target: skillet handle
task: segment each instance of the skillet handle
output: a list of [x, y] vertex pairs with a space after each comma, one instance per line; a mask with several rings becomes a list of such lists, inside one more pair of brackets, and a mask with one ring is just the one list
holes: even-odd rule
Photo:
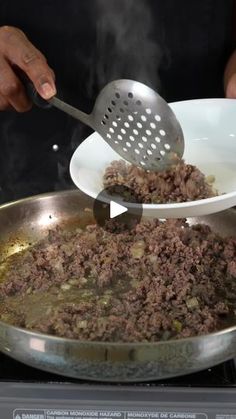
[[45, 109], [51, 108], [52, 106], [52, 104], [48, 101], [42, 98], [37, 91], [34, 86], [30, 79], [24, 74], [21, 73], [19, 76], [25, 88], [26, 92], [28, 96], [34, 104], [38, 107]]

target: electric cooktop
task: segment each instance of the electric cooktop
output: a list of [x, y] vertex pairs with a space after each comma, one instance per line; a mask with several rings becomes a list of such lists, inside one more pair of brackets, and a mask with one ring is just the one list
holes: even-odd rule
[[204, 371], [187, 376], [147, 383], [127, 384], [114, 384], [82, 381], [59, 376], [41, 371], [24, 365], [4, 355], [0, 355], [0, 419], [118, 419], [236, 419], [236, 368], [234, 360], [229, 361]]

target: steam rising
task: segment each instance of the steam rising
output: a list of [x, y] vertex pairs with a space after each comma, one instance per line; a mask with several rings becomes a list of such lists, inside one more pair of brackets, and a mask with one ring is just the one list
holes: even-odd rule
[[161, 59], [161, 52], [159, 47], [156, 42], [152, 40], [152, 32], [154, 28], [154, 23], [148, 0], [96, 0], [96, 4], [97, 8], [96, 13], [96, 50], [94, 66], [96, 74], [94, 75], [99, 89], [109, 82], [116, 79], [123, 78], [130, 78], [144, 83], [155, 89], [159, 87], [158, 67]]
[[[94, 17], [94, 23], [96, 30], [96, 40], [94, 51], [91, 53], [90, 76], [88, 80], [87, 92], [93, 104], [99, 91], [109, 82], [118, 79], [124, 78], [133, 79], [143, 83], [157, 90], [160, 88], [160, 82], [158, 74], [158, 69], [161, 58], [161, 51], [157, 43], [151, 38], [157, 18], [155, 15], [155, 23], [153, 18], [148, 0], [95, 0]], [[71, 147], [73, 151], [85, 137], [85, 128], [80, 124], [78, 124], [71, 139]]]

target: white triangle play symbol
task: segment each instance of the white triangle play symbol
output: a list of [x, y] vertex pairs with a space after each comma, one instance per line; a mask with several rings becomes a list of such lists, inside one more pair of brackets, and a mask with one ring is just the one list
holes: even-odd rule
[[114, 218], [128, 211], [129, 210], [125, 207], [113, 201], [110, 201], [110, 218]]

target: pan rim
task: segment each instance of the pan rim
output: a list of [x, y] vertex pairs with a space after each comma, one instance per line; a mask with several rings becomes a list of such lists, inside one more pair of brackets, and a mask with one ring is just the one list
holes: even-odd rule
[[52, 335], [30, 330], [12, 325], [7, 323], [0, 320], [0, 326], [16, 332], [22, 333], [30, 338], [35, 338], [49, 341], [53, 341], [55, 343], [66, 343], [74, 345], [85, 346], [94, 346], [96, 349], [98, 346], [102, 348], [104, 347], [108, 348], [108, 347], [120, 349], [124, 348], [145, 348], [150, 347], [154, 349], [160, 346], [171, 345], [185, 344], [192, 343], [209, 339], [209, 338], [216, 339], [236, 332], [236, 325], [214, 332], [208, 334], [176, 339], [172, 339], [160, 341], [150, 342], [124, 342], [118, 341], [114, 342], [106, 341], [95, 341], [74, 339]]

